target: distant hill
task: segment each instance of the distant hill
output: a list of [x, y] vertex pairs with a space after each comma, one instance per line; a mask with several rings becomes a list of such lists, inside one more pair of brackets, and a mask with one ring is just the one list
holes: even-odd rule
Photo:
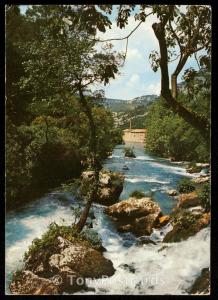
[[110, 109], [114, 112], [125, 112], [130, 111], [135, 109], [136, 107], [141, 106], [147, 107], [150, 103], [157, 99], [159, 97], [156, 95], [146, 95], [138, 97], [137, 97], [131, 100], [125, 100], [117, 99], [105, 98], [103, 102], [103, 104], [104, 106], [109, 108]]

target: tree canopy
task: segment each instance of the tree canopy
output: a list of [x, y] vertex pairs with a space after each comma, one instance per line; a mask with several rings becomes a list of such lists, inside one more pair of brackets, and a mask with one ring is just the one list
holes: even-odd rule
[[[138, 23], [135, 28], [128, 36], [106, 40], [101, 40], [96, 37], [97, 31], [105, 32], [111, 25], [110, 17], [113, 9], [113, 5], [80, 5], [76, 7], [68, 6], [68, 15], [73, 24], [76, 23], [79, 28], [86, 28], [96, 41], [103, 42], [117, 40], [126, 40], [128, 47], [128, 37], [151, 15], [155, 15], [159, 22], [152, 25], [156, 37], [159, 43], [159, 53], [155, 51], [151, 53], [150, 58], [152, 62], [152, 70], [157, 71], [159, 67], [161, 71], [161, 95], [168, 105], [186, 121], [199, 131], [204, 138], [208, 141], [209, 133], [210, 121], [206, 118], [189, 109], [183, 104], [177, 101], [178, 88], [177, 87], [177, 80], [178, 76], [185, 66], [187, 59], [194, 55], [198, 61], [199, 65], [208, 69], [210, 68], [211, 45], [211, 7], [207, 5], [188, 5], [184, 7], [180, 5], [121, 5], [117, 6], [116, 21], [118, 27], [122, 29], [128, 24], [129, 17], [134, 14], [135, 19]], [[168, 66], [171, 60], [176, 58], [179, 60], [174, 71], [171, 75], [171, 91], [170, 84]], [[202, 50], [206, 53], [197, 58], [196, 53]], [[186, 75], [192, 76], [192, 72], [186, 72]]]

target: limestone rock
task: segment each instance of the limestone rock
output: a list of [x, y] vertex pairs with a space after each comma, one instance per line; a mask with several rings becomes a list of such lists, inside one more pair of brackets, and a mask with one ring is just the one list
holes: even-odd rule
[[78, 273], [83, 277], [98, 278], [104, 275], [109, 276], [113, 275], [115, 271], [112, 264], [110, 260], [106, 259], [101, 253], [89, 247], [74, 243], [70, 246], [66, 248], [59, 254], [55, 254], [50, 257], [49, 264], [51, 267], [55, 268], [60, 271], [62, 271], [64, 266], [69, 268], [69, 269]]
[[105, 209], [104, 212], [109, 215], [113, 218], [116, 218], [118, 225], [118, 231], [125, 232], [129, 231], [133, 233], [137, 236], [145, 235], [149, 235], [152, 233], [152, 229], [158, 224], [158, 219], [161, 214], [161, 210], [158, 204], [154, 202], [151, 198], [146, 197], [138, 199], [132, 197], [127, 200], [124, 200]]
[[179, 200], [179, 202], [177, 206], [181, 208], [187, 208], [200, 205], [201, 203], [201, 202], [197, 195], [196, 191], [191, 192], [186, 194], [180, 194], [178, 198]]
[[152, 233], [152, 229], [157, 225], [158, 219], [158, 215], [156, 214], [150, 214], [148, 215], [140, 218], [136, 218], [134, 226], [133, 231], [137, 236], [144, 235], [149, 235]]
[[177, 195], [177, 191], [173, 189], [167, 191], [168, 195], [172, 196], [176, 196]]
[[199, 176], [201, 177], [194, 178], [193, 177], [192, 182], [197, 183], [202, 183], [209, 182], [210, 178], [209, 176]]
[[181, 211], [181, 214], [179, 211], [177, 214], [177, 220], [179, 220], [179, 224], [177, 221], [174, 225], [172, 230], [166, 234], [166, 235], [163, 240], [163, 242], [180, 242], [180, 241], [188, 239], [189, 237], [194, 235], [202, 229], [206, 227], [210, 224], [210, 213], [198, 214], [193, 214], [189, 211], [187, 216], [187, 212]]
[[19, 275], [16, 281], [14, 279], [10, 285], [10, 289], [13, 294], [22, 295], [29, 295], [27, 294], [36, 295], [55, 295], [59, 294], [58, 287], [52, 281], [52, 280], [39, 277], [32, 272], [27, 270], [23, 270]]
[[159, 215], [161, 211], [161, 210], [158, 204], [154, 202], [151, 198], [146, 197], [138, 199], [134, 198], [129, 198], [128, 200], [124, 200], [105, 209], [104, 212], [109, 215], [116, 218], [124, 218], [128, 219], [147, 216], [147, 215], [151, 214], [155, 214]]
[[[99, 191], [97, 195], [96, 194], [95, 202], [103, 205], [108, 206], [113, 204], [117, 202], [122, 191], [123, 190], [124, 178], [123, 174], [116, 172], [112, 172], [114, 173], [105, 170], [101, 170], [99, 174]], [[82, 185], [90, 184], [94, 176], [94, 172], [92, 171], [86, 171], [82, 173]]]
[[111, 276], [114, 274], [115, 270], [111, 261], [105, 258], [101, 252], [96, 250], [85, 243], [79, 241], [71, 242], [61, 237], [57, 237], [54, 241], [54, 246], [48, 249], [47, 250], [46, 255], [43, 256], [43, 251], [41, 250], [36, 251], [33, 256], [29, 256], [25, 264], [24, 268], [19, 275], [14, 277], [10, 287], [12, 294], [37, 294], [41, 295], [48, 294], [61, 294], [64, 292], [69, 293], [73, 293], [83, 288], [86, 288], [86, 278], [100, 278], [103, 276]]

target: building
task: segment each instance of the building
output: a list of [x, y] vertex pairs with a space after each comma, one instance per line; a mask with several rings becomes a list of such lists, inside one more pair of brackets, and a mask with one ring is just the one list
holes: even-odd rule
[[146, 129], [127, 129], [123, 130], [123, 138], [124, 142], [134, 142], [145, 143], [146, 133]]

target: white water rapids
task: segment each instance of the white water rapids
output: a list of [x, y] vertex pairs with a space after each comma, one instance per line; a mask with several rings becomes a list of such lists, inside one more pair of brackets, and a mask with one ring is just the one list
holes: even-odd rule
[[[149, 244], [141, 245], [137, 244], [138, 239], [131, 234], [118, 233], [114, 223], [108, 216], [103, 213], [104, 206], [95, 204], [93, 208], [96, 218], [93, 222], [94, 229], [98, 232], [102, 239], [103, 245], [107, 251], [103, 253], [105, 257], [111, 260], [116, 270], [115, 274], [108, 278], [88, 281], [88, 286], [95, 290], [85, 291], [81, 291], [75, 294], [107, 294], [111, 295], [115, 294], [126, 295], [130, 294], [153, 295], [164, 295], [169, 294], [174, 295], [187, 294], [187, 289], [197, 277], [200, 273], [202, 268], [210, 267], [210, 228], [205, 228], [192, 237], [185, 241], [177, 243], [163, 243], [161, 242], [165, 234], [171, 229], [171, 225], [165, 227], [160, 230], [156, 230], [152, 233], [151, 238], [156, 244]], [[66, 193], [58, 194], [53, 193], [28, 204], [23, 208], [7, 214], [6, 225], [6, 292], [9, 293], [8, 286], [13, 271], [22, 266], [22, 259], [24, 253], [35, 237], [39, 237], [46, 231], [49, 224], [54, 221], [60, 224], [72, 224], [72, 212], [69, 205], [75, 203], [73, 197]], [[181, 167], [166, 164], [160, 161], [155, 162], [153, 158], [147, 155], [143, 161], [142, 156], [140, 152], [140, 158], [132, 161], [132, 166], [129, 160], [130, 170], [126, 177], [123, 195], [136, 182], [147, 189], [147, 183], [150, 188], [158, 189], [157, 196], [161, 195], [160, 201], [165, 197], [164, 190], [166, 183], [169, 188], [175, 187], [175, 183], [172, 176], [179, 176], [177, 172], [185, 174], [185, 169]], [[130, 171], [142, 168], [142, 161], [148, 173], [152, 171], [153, 176], [142, 173], [136, 175]], [[155, 163], [161, 165], [159, 170], [154, 174]], [[166, 176], [160, 173], [160, 169], [171, 174]], [[113, 164], [119, 164], [119, 161], [114, 161]], [[64, 196], [65, 200], [59, 198]]]

